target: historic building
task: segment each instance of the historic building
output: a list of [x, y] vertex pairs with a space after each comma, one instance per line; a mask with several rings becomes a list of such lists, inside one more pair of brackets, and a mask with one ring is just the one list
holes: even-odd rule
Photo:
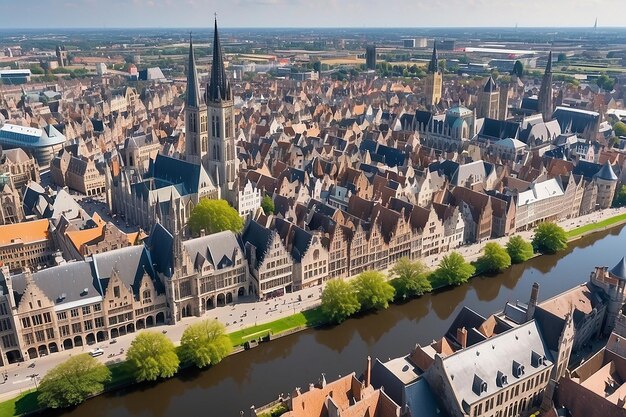
[[40, 180], [39, 168], [35, 160], [31, 157], [21, 148], [0, 150], [0, 177], [6, 176], [11, 187], [19, 190], [26, 186], [30, 181], [39, 182]]
[[45, 219], [29, 221], [28, 222], [0, 225], [0, 260], [11, 270], [20, 270], [28, 268], [38, 268], [44, 266], [52, 265], [55, 250], [55, 246], [50, 231], [49, 221]]
[[432, 54], [431, 61], [429, 62], [427, 74], [425, 81], [424, 87], [426, 104], [427, 108], [430, 108], [438, 105], [441, 100], [443, 87], [443, 76], [441, 70], [440, 72], [438, 57], [436, 43], [435, 41]]
[[478, 96], [478, 102], [476, 108], [476, 114], [478, 118], [484, 118], [499, 119], [500, 101], [500, 92], [498, 87], [492, 76], [490, 76]]
[[541, 113], [544, 121], [548, 121], [552, 120], [553, 110], [554, 112], [552, 82], [553, 84], [552, 67], [552, 53], [550, 50], [538, 97], [538, 107], [539, 113]]

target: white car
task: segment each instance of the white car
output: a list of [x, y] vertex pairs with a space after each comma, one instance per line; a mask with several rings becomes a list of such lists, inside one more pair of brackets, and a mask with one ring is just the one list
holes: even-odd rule
[[104, 350], [100, 348], [97, 348], [89, 352], [89, 354], [93, 357], [97, 357], [100, 356], [104, 354]]

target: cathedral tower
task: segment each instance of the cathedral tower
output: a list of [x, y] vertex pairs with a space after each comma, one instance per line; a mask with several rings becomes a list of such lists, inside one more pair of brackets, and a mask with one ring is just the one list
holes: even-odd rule
[[204, 103], [200, 93], [199, 82], [195, 62], [194, 50], [191, 35], [190, 38], [189, 55], [185, 109], [185, 157], [187, 161], [196, 164], [206, 163], [208, 151], [207, 107]]
[[436, 41], [435, 39], [431, 60], [428, 66], [428, 73], [425, 80], [425, 85], [426, 107], [429, 108], [438, 104], [442, 97], [442, 74], [439, 68], [438, 55], [436, 47]]
[[499, 119], [500, 101], [500, 94], [499, 89], [491, 75], [484, 86], [483, 90], [479, 93], [478, 102], [476, 108], [477, 117], [484, 118]]
[[552, 83], [553, 79], [552, 74], [552, 52], [550, 51], [548, 56], [548, 60], [546, 66], [540, 89], [538, 100], [538, 105], [539, 111], [543, 116], [544, 121], [548, 121], [551, 120], [554, 109], [553, 104], [553, 100]]
[[207, 163], [205, 167], [221, 191], [221, 198], [228, 200], [235, 207], [238, 190], [238, 161], [236, 153], [234, 125], [234, 107], [231, 87], [226, 75], [223, 54], [220, 43], [216, 18], [215, 23], [213, 46], [213, 58], [210, 79], [206, 92], [206, 100], [209, 130], [208, 153]]

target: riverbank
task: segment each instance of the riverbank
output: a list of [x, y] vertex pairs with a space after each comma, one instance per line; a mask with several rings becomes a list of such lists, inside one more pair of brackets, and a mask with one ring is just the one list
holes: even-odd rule
[[[323, 324], [318, 321], [313, 321], [307, 323], [307, 317], [302, 313], [298, 313], [296, 319], [292, 318], [293, 314], [290, 314], [277, 320], [272, 320], [268, 323], [259, 325], [252, 328], [241, 329], [231, 332], [231, 338], [235, 343], [239, 340], [240, 343], [256, 338], [256, 333], [259, 332], [269, 334], [271, 329], [272, 338], [278, 337], [281, 335], [294, 333], [294, 331], [303, 330], [310, 327], [314, 327]], [[595, 226], [593, 231], [586, 227], [583, 234], [589, 234], [606, 228], [601, 217], [603, 214], [605, 219], [615, 217], [616, 211], [612, 211], [609, 213], [595, 213], [594, 216], [595, 221], [588, 218], [578, 219], [574, 219], [570, 222], [572, 230], [585, 226], [585, 223], [590, 222], [588, 223], [594, 222]], [[246, 307], [249, 316], [252, 309], [253, 319], [252, 323], [254, 323], [254, 311], [259, 311], [261, 305], [265, 305], [266, 301], [262, 303], [258, 303], [243, 305], [238, 305], [237, 308], [228, 306], [223, 310], [227, 312], [226, 316], [231, 316], [234, 318], [238, 318], [240, 313], [242, 313]], [[283, 313], [289, 313], [294, 309], [299, 309], [299, 306], [295, 302], [291, 305], [288, 301], [285, 308], [282, 298], [278, 300], [272, 300], [266, 304], [271, 304], [270, 308], [275, 309], [278, 305], [278, 309], [282, 309]], [[443, 310], [447, 311], [450, 308], [454, 308], [458, 304], [459, 300], [455, 300], [450, 303], [450, 307], [436, 306], [430, 306], [429, 308], [434, 308], [435, 312], [441, 316]], [[14, 405], [11, 412], [6, 414], [2, 413], [1, 416], [22, 414], [24, 413], [17, 413], [25, 408]], [[333, 329], [324, 330], [315, 332], [316, 338], [318, 337], [323, 338], [323, 336]], [[278, 344], [271, 343], [270, 351], [290, 342], [286, 342], [275, 342]], [[215, 369], [209, 374], [214, 375], [220, 375], [223, 373], [221, 369]], [[168, 335], [175, 338], [173, 329], [174, 325], [168, 328]], [[366, 315], [356, 320], [351, 320], [351, 322], [356, 323], [366, 319]], [[125, 385], [134, 385], [134, 381], [131, 376]], [[191, 323], [193, 319], [189, 319], [181, 324], [182, 329], [187, 323]], [[36, 370], [43, 375], [43, 373], [40, 369], [41, 365], [38, 361]], [[483, 279], [479, 278], [475, 282], [490, 281], [492, 278]], [[319, 288], [315, 288], [309, 293], [317, 295]], [[375, 318], [380, 314], [375, 314], [367, 316], [368, 321], [371, 316]], [[118, 347], [122, 341], [118, 341], [117, 345], [112, 345], [111, 349], [116, 346]], [[613, 223], [610, 228], [617, 226], [620, 223]], [[432, 296], [424, 297], [425, 300], [430, 300]], [[288, 341], [293, 340], [293, 338], [286, 338], [283, 340]], [[30, 398], [36, 399], [36, 395], [32, 394]], [[18, 401], [19, 403], [23, 405], [26, 401]], [[231, 320], [230, 330], [234, 327]], [[312, 305], [316, 303], [312, 301], [307, 305]], [[172, 383], [176, 383], [177, 378], [174, 378]], [[262, 316], [259, 312], [259, 322]], [[470, 247], [465, 247], [462, 249], [470, 249]], [[450, 291], [446, 291], [443, 293], [448, 293], [449, 296]], [[308, 299], [304, 294], [303, 299]], [[267, 352], [267, 347], [262, 350]], [[165, 383], [164, 384], [169, 386], [169, 382]], [[456, 293], [456, 289], [451, 292]], [[266, 318], [269, 316], [262, 314]], [[256, 353], [256, 348], [252, 350]], [[227, 376], [222, 375], [222, 379]], [[473, 247], [479, 245], [470, 245]], [[436, 297], [441, 297], [441, 295], [437, 295]], [[249, 357], [249, 353], [248, 355], [243, 357]], [[37, 404], [35, 400], [33, 404]], [[488, 287], [491, 288], [491, 283]], [[349, 327], [353, 325], [350, 323]], [[295, 298], [297, 299], [297, 293]], [[33, 386], [31, 381], [31, 387]]]

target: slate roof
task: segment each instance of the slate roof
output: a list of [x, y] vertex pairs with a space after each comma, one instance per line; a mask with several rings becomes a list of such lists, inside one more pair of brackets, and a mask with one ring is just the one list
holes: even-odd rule
[[611, 274], [617, 278], [622, 281], [626, 281], [626, 257], [625, 257], [621, 259], [619, 263], [614, 266], [610, 271]]
[[497, 88], [496, 84], [492, 76], [490, 75], [487, 81], [484, 86], [483, 91], [483, 92], [490, 93], [494, 92]]
[[[467, 348], [456, 352], [442, 359], [444, 369], [458, 404], [461, 409], [468, 413], [471, 405], [488, 397], [517, 382], [522, 378], [529, 379], [534, 375], [547, 369], [552, 363], [552, 356], [544, 341], [535, 320], [526, 323]], [[519, 378], [513, 369], [519, 365], [524, 367], [524, 373]], [[507, 377], [508, 383], [503, 385], [498, 377], [503, 375]], [[542, 365], [535, 361], [536, 357], [545, 358]], [[481, 384], [485, 390], [481, 392]]]
[[519, 134], [520, 129], [520, 125], [516, 122], [512, 122], [488, 118], [485, 118], [482, 126], [481, 135], [502, 139], [507, 138], [517, 138]]
[[590, 162], [584, 161], [579, 161], [576, 165], [573, 170], [573, 174], [582, 176], [588, 180], [592, 179], [601, 169], [602, 165]]
[[199, 265], [205, 260], [209, 261], [217, 270], [234, 266], [236, 251], [241, 248], [235, 234], [231, 231], [225, 231], [213, 234], [182, 242], [185, 250], [195, 264]]
[[598, 122], [600, 117], [599, 113], [591, 111], [558, 106], [554, 112], [552, 117], [557, 120], [563, 132], [566, 132], [582, 134], [589, 128], [593, 127]]
[[596, 174], [597, 178], [610, 181], [617, 181], [617, 177], [614, 172], [608, 160], [607, 160], [598, 173]]
[[211, 75], [209, 84], [206, 91], [207, 97], [207, 101], [218, 102], [224, 100], [231, 100], [231, 95], [230, 86], [226, 76], [224, 64], [224, 58], [219, 37], [217, 25], [217, 19], [215, 19], [213, 46], [213, 56], [211, 68]]
[[169, 277], [172, 275], [173, 269], [173, 251], [174, 239], [172, 235], [164, 226], [157, 222], [153, 228], [149, 236], [147, 243], [156, 271], [160, 272]]
[[264, 227], [256, 221], [252, 219], [249, 223], [242, 236], [242, 241], [244, 244], [249, 243], [256, 249], [256, 263], [253, 267], [257, 268], [261, 265], [264, 259], [267, 249], [271, 242], [273, 233], [270, 229]]
[[196, 68], [192, 37], [190, 34], [189, 47], [189, 52], [187, 81], [186, 98], [186, 105], [197, 108], [200, 106], [200, 102], [201, 98], [197, 72]]
[[198, 192], [200, 187], [205, 186], [213, 186], [212, 182], [202, 165], [192, 163], [176, 158], [164, 155], [159, 153], [150, 165], [147, 177], [154, 178], [154, 183], [156, 188], [162, 188], [171, 185], [180, 185], [179, 193], [182, 195], [194, 194]]
[[147, 249], [143, 244], [137, 246], [130, 246], [123, 248], [93, 255], [93, 263], [97, 277], [103, 281], [103, 288], [105, 288], [114, 270], [118, 272], [120, 278], [124, 284], [132, 288], [135, 295], [139, 295], [141, 280], [145, 272], [152, 280], [158, 293], [163, 293], [164, 289], [160, 280], [156, 279], [152, 264], [150, 255]]

